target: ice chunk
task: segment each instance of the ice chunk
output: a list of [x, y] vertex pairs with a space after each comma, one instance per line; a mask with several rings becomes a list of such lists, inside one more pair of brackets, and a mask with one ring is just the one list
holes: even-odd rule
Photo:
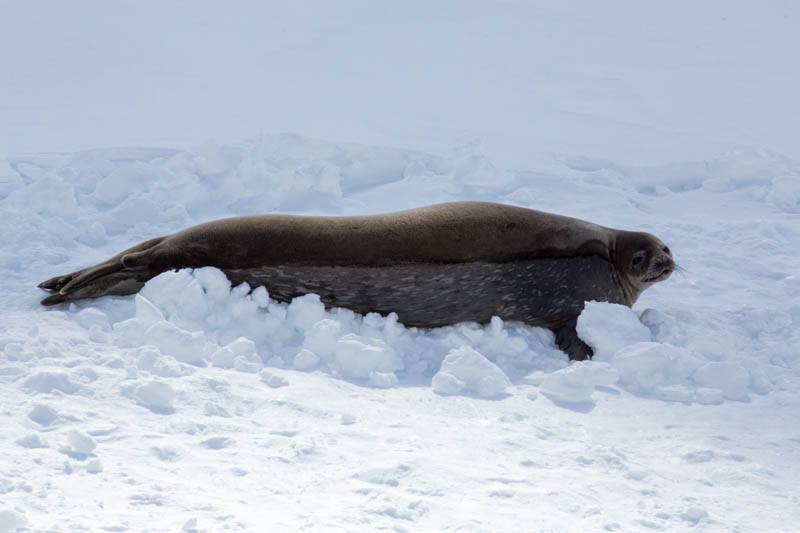
[[102, 462], [96, 458], [87, 462], [86, 467], [86, 472], [94, 474], [101, 473], [103, 470]]
[[242, 372], [251, 373], [257, 373], [263, 366], [260, 360], [256, 361], [251, 361], [241, 356], [237, 356], [234, 361], [233, 368], [238, 371]]
[[107, 331], [110, 330], [110, 325], [108, 317], [103, 311], [95, 308], [88, 308], [76, 313], [75, 318], [76, 322], [86, 329], [88, 329], [94, 325], [100, 326], [103, 330]]
[[165, 320], [163, 313], [148, 299], [140, 293], [137, 293], [135, 297], [135, 315], [147, 328], [157, 322]]
[[293, 362], [294, 367], [299, 370], [310, 370], [316, 367], [319, 363], [319, 357], [315, 353], [303, 347], [294, 357]]
[[691, 384], [694, 373], [704, 363], [690, 354], [688, 350], [667, 344], [648, 342], [641, 342], [624, 347], [615, 354], [612, 363], [620, 373], [620, 382], [627, 388], [636, 393], [649, 394], [655, 393], [657, 389], [662, 390], [658, 395], [665, 399], [663, 387], [679, 384], [684, 385]]
[[211, 362], [213, 366], [224, 368], [232, 368], [235, 360], [237, 356], [228, 346], [217, 349], [211, 356]]
[[314, 294], [309, 294], [293, 299], [288, 308], [288, 314], [287, 319], [291, 325], [299, 329], [304, 330], [309, 328], [314, 324], [324, 318], [325, 314], [325, 309], [318, 295]]
[[92, 453], [96, 447], [96, 444], [93, 438], [87, 434], [78, 430], [72, 429], [66, 435], [68, 444], [71, 448], [72, 452], [79, 454], [87, 455]]
[[708, 512], [704, 508], [698, 507], [691, 507], [679, 515], [681, 518], [693, 524], [697, 524], [701, 520], [708, 517]]
[[569, 404], [578, 404], [591, 402], [591, 396], [596, 386], [607, 386], [615, 384], [619, 377], [617, 370], [607, 363], [594, 361], [588, 362], [574, 362], [567, 367], [547, 375], [540, 385], [540, 392], [558, 402]]
[[269, 386], [273, 388], [277, 388], [289, 385], [288, 384], [288, 381], [283, 377], [269, 370], [265, 370], [260, 371], [260, 376], [261, 380]]
[[369, 380], [370, 384], [378, 388], [390, 388], [396, 386], [398, 382], [398, 379], [394, 373], [386, 373], [374, 371], [370, 372]]
[[594, 361], [608, 361], [615, 352], [622, 347], [630, 344], [651, 340], [651, 332], [639, 319], [635, 312], [626, 306], [604, 302], [587, 301], [585, 307], [578, 319], [576, 329], [580, 338], [594, 349]]
[[68, 394], [72, 394], [78, 391], [80, 387], [72, 381], [68, 375], [62, 372], [51, 372], [43, 371], [35, 374], [27, 379], [23, 386], [32, 391], [42, 393], [49, 393], [55, 390]]
[[342, 324], [329, 318], [325, 318], [314, 323], [311, 328], [305, 331], [305, 336], [304, 345], [307, 350], [322, 357], [327, 357], [332, 355], [338, 339], [342, 333]]
[[695, 398], [698, 403], [703, 404], [714, 404], [714, 405], [723, 403], [724, 399], [724, 395], [722, 391], [718, 389], [704, 388], [698, 388], [695, 392]]
[[46, 405], [40, 405], [35, 406], [28, 414], [28, 418], [33, 421], [42, 426], [48, 426], [57, 421], [59, 417], [57, 412], [52, 408]]
[[175, 398], [175, 392], [171, 386], [166, 383], [158, 381], [152, 381], [136, 388], [135, 393], [135, 398], [139, 404], [151, 409], [162, 411], [168, 411], [172, 409], [172, 405]]
[[381, 340], [368, 338], [351, 333], [345, 335], [336, 342], [335, 349], [335, 357], [338, 368], [343, 377], [350, 378], [369, 378], [372, 371], [391, 372], [404, 368], [402, 361], [391, 347]]
[[747, 400], [748, 396], [747, 389], [749, 381], [749, 374], [747, 370], [738, 364], [730, 362], [709, 362], [698, 368], [694, 375], [694, 379], [699, 385], [710, 388], [721, 390], [725, 398], [733, 400]]
[[439, 371], [433, 376], [432, 383], [434, 391], [441, 394], [451, 394], [474, 395], [487, 398], [496, 397], [504, 393], [511, 383], [507, 376], [495, 365], [480, 353], [469, 346], [461, 346], [450, 351], [442, 363]]
[[146, 330], [142, 338], [143, 342], [155, 345], [164, 353], [172, 356], [179, 361], [197, 365], [203, 365], [206, 342], [204, 332], [190, 332], [180, 328], [168, 321], [158, 321]]
[[202, 445], [207, 448], [213, 450], [220, 450], [229, 447], [235, 444], [235, 440], [227, 437], [220, 436], [207, 439], [201, 442]]
[[11, 533], [27, 527], [28, 521], [25, 516], [17, 512], [10, 510], [2, 510], [0, 513], [0, 533]]
[[158, 178], [158, 172], [152, 166], [142, 162], [134, 162], [136, 163], [118, 166], [107, 176], [98, 182], [92, 196], [102, 202], [111, 205], [118, 204], [133, 194], [140, 192], [145, 189]]
[[48, 447], [47, 443], [41, 440], [40, 436], [36, 433], [32, 433], [20, 438], [15, 441], [16, 444], [25, 448], [44, 448]]

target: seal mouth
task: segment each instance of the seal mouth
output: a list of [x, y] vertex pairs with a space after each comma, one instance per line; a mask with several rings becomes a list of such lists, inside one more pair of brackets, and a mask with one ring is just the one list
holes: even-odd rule
[[662, 281], [668, 278], [672, 273], [673, 269], [668, 267], [664, 269], [661, 273], [649, 278], [645, 278], [644, 281], [648, 283], [653, 283]]

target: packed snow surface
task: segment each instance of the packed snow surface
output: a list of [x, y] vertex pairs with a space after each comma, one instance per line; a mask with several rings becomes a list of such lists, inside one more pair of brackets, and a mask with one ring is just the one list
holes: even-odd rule
[[[800, 175], [794, 162], [762, 152], [734, 153], [708, 167], [751, 168], [749, 177], [697, 176], [691, 164], [675, 165], [667, 180], [662, 169], [576, 169], [555, 164], [545, 172], [504, 171], [504, 182], [480, 181], [488, 161], [467, 161], [400, 150], [315, 141], [296, 136], [266, 136], [236, 145], [203, 144], [192, 151], [138, 148], [13, 157], [14, 180], [2, 200], [3, 329], [0, 337], [4, 452], [1, 482], [6, 529], [86, 526], [116, 530], [171, 529], [196, 519], [195, 529], [256, 529], [266, 521], [280, 528], [516, 529], [529, 522], [556, 529], [698, 528], [747, 530], [768, 521], [776, 531], [799, 519], [796, 476], [800, 439], [796, 418], [800, 337], [798, 204], [779, 191], [800, 192]], [[593, 361], [569, 364], [549, 331], [500, 320], [427, 330], [403, 327], [394, 315], [359, 315], [344, 309], [326, 310], [315, 294], [284, 304], [271, 300], [265, 287], [234, 286], [215, 268], [167, 272], [153, 279], [136, 296], [79, 302], [50, 310], [39, 307], [36, 281], [98, 261], [140, 240], [228, 214], [272, 210], [329, 214], [365, 212], [462, 197], [489, 199], [583, 216], [608, 225], [651, 231], [667, 241], [685, 272], [648, 290], [633, 308], [589, 301], [578, 323], [579, 334], [597, 352]], [[756, 518], [752, 505], [766, 510]]]
[[[372, 50], [368, 41], [305, 42], [290, 31], [271, 39], [320, 69], [314, 96], [351, 94], [353, 122], [334, 135], [342, 107], [279, 87], [262, 98], [277, 109], [309, 106], [290, 134], [274, 133], [292, 120], [280, 111], [258, 136], [242, 130], [239, 141], [197, 140], [175, 97], [170, 142], [134, 119], [137, 145], [109, 148], [98, 137], [105, 129], [91, 120], [77, 128], [84, 149], [67, 148], [60, 134], [33, 127], [6, 144], [7, 169], [0, 168], [0, 519], [0, 531], [603, 531], [798, 531], [800, 523], [800, 153], [790, 153], [786, 111], [770, 134], [748, 108], [729, 116], [737, 91], [757, 91], [756, 104], [775, 110], [786, 87], [797, 83], [772, 55], [763, 66], [757, 53], [723, 56], [721, 21], [706, 35], [694, 17], [685, 15], [689, 40], [676, 31], [643, 44], [645, 50], [675, 50], [649, 58], [621, 37], [601, 45], [632, 54], [606, 56], [608, 71], [563, 72], [575, 49], [532, 63], [544, 71], [520, 74], [526, 60], [508, 43], [527, 35], [511, 16], [536, 10], [514, 2], [489, 14], [465, 2], [464, 12], [418, 19], [406, 10], [380, 15], [422, 28], [422, 39], [438, 45], [476, 25], [472, 11], [481, 11], [485, 32], [465, 58], [422, 46], [396, 28]], [[42, 308], [37, 282], [93, 264], [138, 242], [220, 217], [269, 212], [328, 215], [377, 213], [454, 200], [496, 201], [577, 217], [608, 226], [654, 233], [669, 245], [682, 271], [645, 292], [633, 308], [588, 301], [576, 329], [597, 354], [591, 362], [570, 363], [547, 330], [500, 320], [425, 330], [404, 327], [395, 317], [324, 308], [316, 294], [276, 303], [265, 287], [234, 286], [214, 267], [167, 272], [149, 281], [139, 294]], [[685, 90], [702, 69], [715, 69], [721, 80], [739, 79], [736, 64], [710, 61], [718, 56], [756, 62], [775, 76], [775, 94], [768, 98], [765, 78], [733, 86], [708, 111], [726, 119], [690, 121], [687, 97], [657, 108], [617, 98], [615, 77], [642, 73], [641, 86], [655, 90], [663, 66]], [[379, 101], [352, 95], [368, 72], [325, 63], [336, 50], [426, 58], [409, 72], [409, 91], [432, 91], [419, 114], [379, 113], [382, 127], [360, 123], [371, 109], [387, 111]], [[555, 94], [544, 90], [524, 127], [498, 108], [530, 75], [547, 78], [587, 111], [570, 123], [571, 110], [542, 111]], [[752, 38], [741, 48], [785, 53], [782, 15], [796, 21], [797, 9], [755, 6], [752, 25], [773, 24], [774, 33], [750, 32], [744, 6], [731, 7], [729, 24]], [[596, 31], [595, 17], [609, 34], [637, 29], [611, 15], [628, 11], [620, 1], [606, 13], [541, 10], [536, 24], [567, 32]], [[338, 12], [327, 27], [312, 13], [295, 14], [328, 36], [369, 31], [380, 37], [387, 22], [375, 13], [353, 10], [363, 18], [346, 21]], [[447, 80], [463, 82], [477, 65], [491, 65], [515, 83], [479, 85], [474, 94], [454, 93]], [[366, 86], [396, 95], [405, 80], [388, 76], [380, 64]], [[459, 139], [463, 123], [420, 131], [459, 110], [480, 135]], [[121, 76], [171, 75], [142, 60]], [[130, 110], [107, 94], [101, 110], [119, 120]], [[61, 53], [54, 37], [31, 44], [31, 57], [40, 58], [47, 45]], [[212, 92], [224, 107], [238, 97], [214, 84]], [[626, 154], [650, 143], [662, 145], [657, 155]], [[577, 90], [583, 79], [598, 80], [599, 94]], [[229, 74], [243, 65], [226, 65], [211, 54], [209, 62]], [[1, 128], [24, 123], [24, 105]], [[609, 132], [599, 145], [585, 141], [601, 130]], [[41, 28], [61, 28], [53, 12]], [[673, 12], [666, 29], [683, 28]], [[103, 35], [115, 26], [106, 19], [97, 29]], [[227, 136], [234, 123], [215, 119]], [[300, 79], [311, 74], [280, 64]], [[221, 25], [247, 25], [237, 16]], [[734, 125], [756, 124], [746, 135]], [[205, 7], [189, 18], [207, 20]], [[118, 123], [110, 138], [125, 138]], [[86, 61], [83, 42], [73, 50]], [[681, 123], [696, 131], [677, 135]], [[532, 146], [550, 136], [554, 144]], [[625, 122], [637, 114], [644, 124]]]

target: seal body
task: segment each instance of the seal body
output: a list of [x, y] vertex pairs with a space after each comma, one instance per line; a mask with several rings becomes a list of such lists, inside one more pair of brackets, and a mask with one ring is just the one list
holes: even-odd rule
[[327, 307], [343, 307], [359, 312], [397, 313], [399, 321], [407, 326], [436, 327], [467, 321], [488, 322], [493, 316], [552, 329], [558, 345], [573, 359], [585, 359], [592, 351], [577, 336], [574, 325], [586, 301], [595, 300], [632, 305], [643, 289], [670, 276], [675, 266], [668, 248], [653, 235], [612, 229], [576, 219], [507, 205], [478, 202], [458, 202], [381, 215], [350, 217], [311, 217], [284, 215], [265, 215], [225, 219], [200, 225], [137, 245], [98, 265], [43, 282], [40, 287], [55, 292], [41, 302], [46, 305], [106, 295], [126, 295], [138, 291], [147, 280], [169, 269], [217, 266], [234, 283], [247, 282], [252, 287], [265, 285], [272, 297], [283, 302], [307, 293], [317, 293]]
[[281, 301], [289, 301], [294, 297], [309, 293], [318, 294], [326, 307], [344, 307], [363, 314], [370, 312], [385, 314], [396, 311], [400, 322], [408, 326], [435, 327], [466, 321], [489, 322], [493, 316], [550, 327], [561, 324], [566, 318], [580, 314], [585, 296], [616, 303], [625, 303], [606, 262], [596, 256], [587, 257], [512, 261], [504, 263], [472, 262], [448, 264], [425, 263], [395, 265], [380, 267], [323, 266], [267, 267], [252, 269], [225, 269], [225, 273], [231, 281], [267, 286], [272, 297]]

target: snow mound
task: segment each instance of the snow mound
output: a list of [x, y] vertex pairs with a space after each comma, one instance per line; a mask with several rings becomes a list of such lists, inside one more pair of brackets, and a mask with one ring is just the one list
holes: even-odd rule
[[[137, 369], [163, 378], [190, 374], [193, 367], [210, 365], [254, 374], [267, 367], [296, 369], [306, 371], [321, 370], [342, 378], [381, 388], [395, 387], [404, 379], [432, 378], [447, 354], [466, 343], [471, 344], [507, 374], [521, 376], [534, 370], [560, 368], [566, 363], [563, 354], [553, 347], [552, 334], [544, 330], [512, 323], [508, 324], [497, 318], [487, 325], [464, 324], [428, 331], [404, 327], [394, 314], [383, 316], [373, 313], [362, 316], [345, 309], [326, 310], [316, 294], [303, 295], [286, 304], [271, 300], [264, 286], [252, 290], [246, 283], [233, 288], [220, 270], [211, 268], [166, 272], [150, 280], [133, 299], [132, 316], [111, 308], [111, 302], [96, 302], [102, 309], [87, 308], [82, 311], [80, 325], [90, 328], [109, 320], [109, 341], [120, 348], [135, 351]], [[170, 406], [150, 403], [140, 399], [140, 403], [149, 407], [166, 408]], [[88, 320], [87, 309], [94, 311]]]
[[[7, 195], [0, 200], [11, 216], [0, 219], [0, 228], [11, 241], [0, 252], [0, 264], [8, 270], [11, 286], [19, 272], [53, 271], [67, 260], [92, 262], [149, 237], [222, 216], [274, 210], [317, 213], [360, 212], [412, 207], [416, 201], [402, 191], [425, 190], [425, 203], [473, 194], [545, 209], [563, 204], [554, 185], [568, 183], [573, 197], [588, 198], [614, 189], [603, 198], [608, 213], [631, 213], [635, 220], [596, 220], [621, 227], [636, 227], [642, 218], [673, 213], [676, 203], [701, 206], [707, 198], [736, 193], [764, 212], [793, 213], [797, 203], [798, 164], [761, 150], [735, 150], [712, 161], [651, 167], [627, 167], [593, 157], [557, 156], [546, 172], [506, 171], [492, 163], [477, 140], [464, 142], [447, 158], [405, 150], [318, 141], [297, 135], [263, 135], [253, 140], [227, 146], [209, 142], [188, 150], [120, 148], [55, 155], [17, 156], [10, 163], [18, 178], [7, 182]], [[476, 350], [514, 382], [534, 372], [552, 373], [568, 366], [549, 331], [494, 319], [487, 325], [465, 324], [428, 331], [404, 327], [395, 316], [359, 315], [343, 309], [326, 310], [316, 295], [306, 295], [286, 304], [272, 301], [265, 287], [233, 286], [218, 269], [205, 268], [162, 273], [133, 298], [112, 298], [72, 305], [64, 315], [82, 329], [88, 341], [121, 349], [116, 359], [132, 379], [186, 377], [205, 365], [254, 375], [267, 368], [319, 371], [375, 388], [393, 388], [405, 382], [430, 382], [451, 350], [467, 345]], [[619, 386], [642, 396], [711, 403], [768, 393], [783, 383], [782, 367], [796, 364], [797, 313], [789, 308], [760, 308], [756, 305], [725, 317], [726, 333], [710, 339], [716, 314], [659, 296], [697, 289], [694, 279], [674, 275], [668, 291], [659, 284], [642, 295], [649, 308], [640, 314], [622, 306], [588, 301], [577, 327], [579, 335], [595, 349], [595, 362], [607, 362], [619, 372]], [[720, 241], [728, 247], [747, 248], [765, 258], [790, 247], [797, 230], [779, 218], [765, 223], [716, 230], [702, 220], [659, 228], [642, 227], [670, 240], [679, 263], [703, 264], [706, 249]], [[29, 394], [88, 394], [87, 377], [71, 369], [39, 367], [29, 373], [9, 366], [7, 380], [20, 375]], [[723, 261], [718, 268], [738, 263], [740, 274], [761, 280], [760, 290], [796, 294], [798, 285], [788, 262]], [[64, 344], [40, 347], [31, 335], [3, 343], [9, 361], [35, 360], [64, 348]], [[580, 216], [587, 204], [565, 204], [566, 214]], [[152, 404], [131, 393], [137, 402], [155, 409], [172, 408], [157, 400]], [[701, 362], [691, 374], [676, 360]], [[19, 256], [37, 258], [22, 269]], [[749, 356], [735, 347], [753, 345]], [[661, 347], [633, 348], [651, 341]], [[46, 245], [46, 251], [31, 248], [33, 242]]]
[[[675, 339], [685, 341], [685, 336], [674, 334], [669, 318], [654, 310], [646, 310], [640, 317], [631, 309], [624, 306], [599, 302], [588, 302], [578, 321], [577, 331], [580, 337], [595, 350], [594, 363], [607, 362], [618, 377], [620, 385], [633, 393], [668, 401], [695, 402], [706, 404], [720, 403], [724, 399], [747, 401], [752, 374], [742, 364], [732, 361], [709, 361], [688, 348], [673, 345], [668, 342], [652, 342], [653, 333], [660, 339]], [[575, 376], [585, 375], [571, 368], [559, 372], [569, 376], [575, 389], [575, 398], [587, 400], [594, 383], [589, 375], [585, 381]], [[569, 395], [561, 390], [557, 372], [547, 378], [548, 387], [555, 387], [556, 391], [549, 394], [568, 402]], [[762, 384], [761, 392], [771, 389], [768, 384]], [[583, 388], [579, 391], [576, 384], [582, 384]]]

